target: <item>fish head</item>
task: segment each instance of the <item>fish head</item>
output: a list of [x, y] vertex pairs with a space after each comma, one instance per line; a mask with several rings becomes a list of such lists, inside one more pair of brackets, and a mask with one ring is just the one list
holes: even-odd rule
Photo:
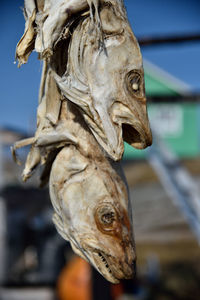
[[138, 43], [129, 25], [123, 5], [123, 1], [104, 1], [99, 7], [99, 17], [100, 22], [95, 22], [96, 18], [85, 16], [74, 29], [70, 41], [68, 62], [65, 74], [61, 77], [56, 73], [54, 77], [60, 89], [65, 97], [78, 106], [87, 124], [98, 142], [110, 157], [116, 161], [121, 159], [124, 151], [123, 139], [137, 149], [143, 149], [152, 144], [152, 138], [147, 111], [147, 106], [145, 94], [144, 75], [142, 57]]
[[114, 149], [118, 149], [123, 142], [122, 138], [134, 147], [138, 149], [143, 149], [152, 144], [152, 136], [148, 118], [145, 91], [144, 74], [142, 57], [138, 43], [127, 20], [124, 16], [119, 14], [119, 10], [114, 7], [107, 6], [101, 10], [100, 16], [102, 24], [103, 40], [105, 48], [99, 51], [97, 47], [89, 47], [90, 55], [86, 56], [90, 61], [86, 70], [91, 93], [95, 109], [98, 113], [107, 136], [108, 143], [112, 144]]
[[103, 171], [92, 163], [84, 171], [73, 176], [62, 184], [62, 187], [51, 180], [50, 185], [54, 187], [53, 195], [51, 194], [51, 198], [56, 198], [57, 205], [56, 214], [54, 221], [58, 231], [65, 239], [69, 241], [75, 253], [85, 259], [90, 263], [108, 280], [113, 283], [117, 283], [122, 279], [132, 278], [135, 273], [135, 264], [136, 258], [131, 216], [131, 212], [128, 209], [128, 196], [126, 187], [121, 178], [113, 171], [108, 174], [108, 169]]
[[134, 277], [136, 260], [133, 240], [131, 235], [130, 222], [127, 213], [123, 207], [115, 205], [110, 197], [108, 197], [96, 205], [93, 211], [93, 225], [95, 229], [95, 233], [93, 238], [90, 236], [86, 236], [82, 241], [82, 245], [86, 251], [87, 255], [89, 256], [89, 260], [92, 264], [105, 278], [113, 283], [118, 283], [122, 279], [129, 279]]
[[[127, 194], [125, 188], [122, 183], [122, 189], [119, 194], [120, 187], [116, 188], [115, 184], [112, 184], [114, 189], [111, 192], [111, 188], [106, 185], [111, 183], [111, 178], [102, 177], [100, 173], [93, 170], [90, 175], [84, 176], [84, 181], [75, 182], [67, 185], [63, 191], [63, 209], [64, 215], [63, 219], [71, 217], [67, 221], [68, 225], [68, 237], [74, 251], [93, 265], [105, 278], [114, 283], [118, 283], [120, 279], [126, 279], [134, 277], [135, 267], [135, 262], [136, 258], [130, 217], [127, 208]], [[105, 179], [110, 180], [105, 183]]]

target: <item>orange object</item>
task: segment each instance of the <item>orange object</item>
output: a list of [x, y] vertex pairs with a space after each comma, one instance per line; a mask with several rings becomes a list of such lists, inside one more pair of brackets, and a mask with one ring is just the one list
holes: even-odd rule
[[59, 276], [57, 284], [58, 296], [60, 300], [92, 300], [91, 274], [91, 272], [90, 265], [80, 257], [74, 257], [63, 270]]
[[111, 291], [112, 299], [118, 299], [121, 295], [122, 297], [124, 290], [123, 292], [123, 287], [122, 283], [118, 283], [120, 284], [111, 284]]

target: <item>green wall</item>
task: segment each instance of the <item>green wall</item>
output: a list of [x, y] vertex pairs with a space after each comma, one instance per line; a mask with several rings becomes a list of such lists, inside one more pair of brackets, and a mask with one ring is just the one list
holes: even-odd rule
[[[154, 128], [160, 128], [158, 134], [164, 141], [178, 156], [183, 157], [194, 157], [200, 154], [199, 142], [198, 119], [198, 104], [194, 103], [173, 104], [169, 104], [152, 104], [148, 107], [150, 122]], [[124, 158], [127, 159], [140, 158], [144, 158], [146, 150], [137, 150], [125, 143], [125, 151]]]
[[178, 95], [178, 93], [171, 88], [169, 87], [164, 83], [162, 81], [152, 77], [152, 76], [147, 73], [145, 73], [145, 87], [147, 96], [151, 95], [156, 96], [171, 96]]

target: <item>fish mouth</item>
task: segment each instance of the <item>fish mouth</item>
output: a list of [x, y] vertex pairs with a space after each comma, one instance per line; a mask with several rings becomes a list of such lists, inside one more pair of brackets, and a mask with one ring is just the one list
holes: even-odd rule
[[76, 254], [80, 256], [84, 259], [88, 261], [105, 279], [114, 284], [119, 284], [120, 280], [127, 279], [132, 279], [136, 274], [136, 257], [133, 250], [131, 245], [127, 247], [122, 251], [125, 253], [118, 254], [116, 257], [96, 247], [83, 243], [80, 244], [76, 242], [71, 240], [70, 242], [73, 249]]
[[121, 129], [124, 142], [125, 141], [132, 146], [137, 149], [144, 149], [152, 144], [152, 136], [148, 118], [147, 113], [144, 108], [144, 112], [140, 113], [139, 114], [136, 110], [132, 111], [128, 106], [123, 104], [119, 102], [114, 102], [110, 110], [111, 115], [113, 115], [113, 116], [112, 120], [114, 124], [121, 124]]
[[97, 256], [96, 258], [98, 261], [99, 259], [101, 263], [101, 267], [98, 268], [98, 270], [106, 279], [112, 283], [116, 284], [120, 282], [119, 279], [116, 278], [113, 273], [111, 269], [110, 265], [103, 254], [100, 252], [96, 252], [98, 253], [93, 254]]
[[93, 264], [96, 269], [109, 281], [114, 284], [118, 284], [122, 279], [129, 279], [133, 278], [136, 272], [136, 266], [135, 261], [131, 264], [130, 265], [126, 262], [122, 262], [122, 259], [117, 262], [116, 258], [104, 253], [104, 252], [97, 250], [93, 252], [93, 256], [94, 262]]
[[[70, 241], [72, 248], [77, 255], [78, 255], [87, 261], [106, 279], [110, 282], [116, 284], [120, 282], [118, 278], [115, 275], [112, 270], [110, 262], [108, 262], [107, 255], [103, 253], [103, 252], [96, 249], [92, 249], [90, 246], [88, 251], [87, 247], [81, 247], [79, 248], [74, 242]], [[87, 250], [87, 251], [85, 250], [86, 248]]]
[[151, 145], [152, 143], [152, 138], [151, 131], [147, 129], [148, 130], [143, 129], [138, 123], [131, 124], [127, 123], [122, 123], [122, 132], [124, 141], [125, 141], [132, 146], [137, 149], [144, 149]]

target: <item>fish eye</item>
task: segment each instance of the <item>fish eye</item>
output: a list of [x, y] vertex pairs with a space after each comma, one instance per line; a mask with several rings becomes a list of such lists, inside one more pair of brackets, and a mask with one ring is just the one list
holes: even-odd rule
[[95, 214], [95, 219], [96, 223], [99, 228], [100, 229], [106, 231], [112, 230], [114, 222], [117, 220], [117, 215], [115, 210], [113, 206], [108, 204], [104, 204], [97, 208]]
[[112, 224], [115, 219], [115, 215], [114, 212], [110, 212], [112, 211], [105, 213], [101, 215], [101, 222], [106, 225], [108, 225]]
[[134, 91], [138, 91], [139, 87], [139, 84], [138, 83], [134, 83], [132, 84], [132, 88]]
[[129, 92], [130, 93], [138, 97], [142, 97], [143, 95], [143, 83], [141, 75], [139, 72], [140, 71], [132, 70], [126, 76], [126, 85]]

